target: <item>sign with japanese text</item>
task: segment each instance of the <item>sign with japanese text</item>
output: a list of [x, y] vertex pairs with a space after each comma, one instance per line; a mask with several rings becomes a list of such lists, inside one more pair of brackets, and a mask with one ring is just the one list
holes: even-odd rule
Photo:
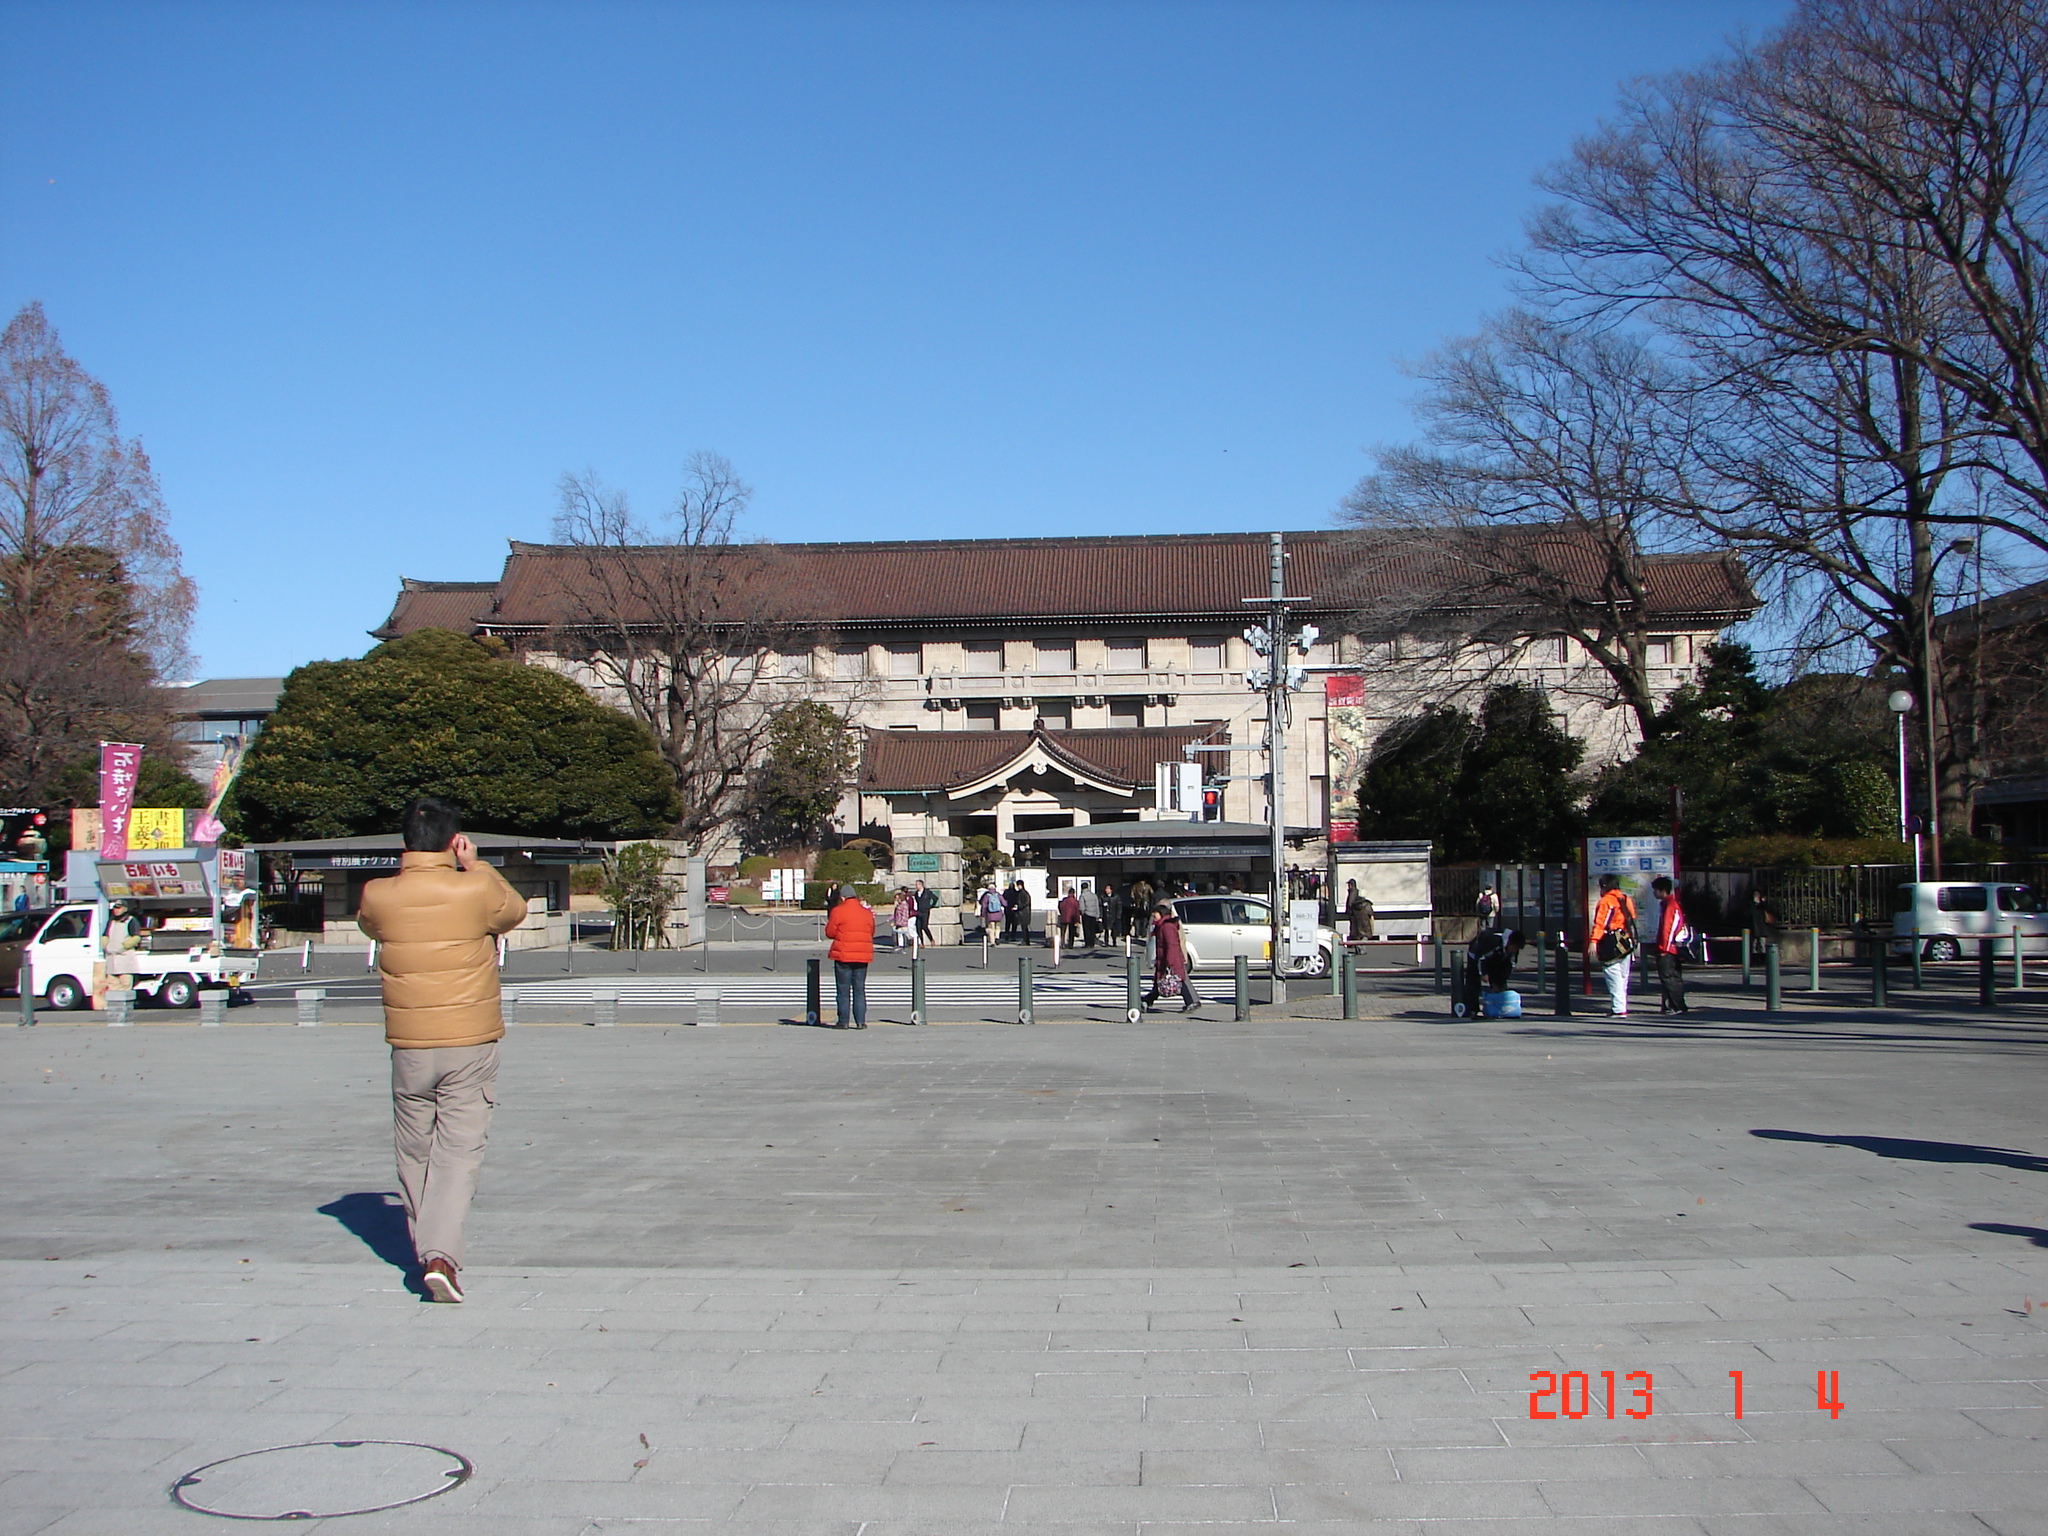
[[144, 747], [140, 744], [103, 742], [100, 772], [101, 851], [114, 860], [126, 859], [130, 844], [130, 820]]
[[1602, 875], [1617, 875], [1621, 890], [1629, 896], [1636, 908], [1639, 931], [1653, 934], [1658, 910], [1657, 900], [1650, 890], [1650, 883], [1659, 876], [1676, 877], [1673, 838], [1667, 836], [1595, 837], [1586, 839], [1586, 918], [1590, 925], [1593, 906], [1599, 898]]
[[228, 791], [239, 772], [247, 751], [246, 738], [230, 738], [222, 743], [221, 755], [214, 768], [208, 803], [204, 811], [197, 819], [191, 833], [192, 842], [195, 846], [217, 844], [224, 832], [218, 813]]
[[173, 807], [164, 808], [138, 807], [130, 810], [128, 850], [167, 850], [185, 847], [185, 809]]
[[97, 866], [101, 890], [109, 899], [206, 898], [209, 894], [203, 868], [197, 861], [101, 860]]

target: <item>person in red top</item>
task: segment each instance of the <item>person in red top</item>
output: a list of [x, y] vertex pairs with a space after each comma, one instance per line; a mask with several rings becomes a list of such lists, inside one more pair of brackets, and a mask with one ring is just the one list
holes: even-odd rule
[[859, 898], [852, 885], [840, 885], [837, 900], [828, 917], [825, 930], [834, 971], [838, 1028], [866, 1029], [866, 981], [873, 954], [875, 917], [871, 907]]
[[1673, 881], [1669, 877], [1660, 876], [1652, 881], [1651, 890], [1660, 898], [1661, 906], [1657, 935], [1652, 947], [1655, 956], [1662, 998], [1660, 1012], [1683, 1014], [1689, 1012], [1683, 977], [1683, 959], [1691, 937]]
[[1181, 922], [1171, 902], [1160, 902], [1152, 908], [1151, 931], [1155, 962], [1152, 991], [1143, 1001], [1147, 1012], [1162, 995], [1172, 996], [1177, 992], [1182, 998], [1182, 1012], [1189, 1012], [1199, 1007], [1201, 1002], [1194, 989], [1188, 964]]

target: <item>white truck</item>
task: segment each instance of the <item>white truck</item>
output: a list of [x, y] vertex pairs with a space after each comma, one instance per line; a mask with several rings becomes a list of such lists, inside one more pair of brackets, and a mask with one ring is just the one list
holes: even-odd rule
[[[22, 964], [28, 962], [33, 991], [55, 1010], [91, 1007], [96, 993], [131, 987], [138, 996], [172, 1008], [197, 1007], [201, 989], [238, 987], [256, 974], [260, 952], [228, 946], [217, 882], [206, 862], [186, 855], [98, 863], [99, 900], [65, 902], [54, 908], [11, 913], [0, 919], [0, 985], [20, 995]], [[144, 921], [143, 931], [109, 952], [107, 940], [113, 901], [123, 901]], [[256, 897], [242, 888], [243, 855], [230, 850], [232, 895], [241, 899], [240, 926], [253, 937]]]

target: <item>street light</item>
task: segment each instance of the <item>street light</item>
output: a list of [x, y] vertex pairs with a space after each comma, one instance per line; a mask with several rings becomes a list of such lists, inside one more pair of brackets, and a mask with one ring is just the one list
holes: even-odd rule
[[1906, 718], [1916, 705], [1912, 692], [1901, 689], [1891, 692], [1887, 702], [1896, 719], [1899, 787], [1899, 826], [1901, 843], [1911, 839], [1914, 851], [1916, 885], [1921, 880], [1919, 836], [1911, 830], [1909, 806], [1908, 773], [1908, 755], [1906, 735]]

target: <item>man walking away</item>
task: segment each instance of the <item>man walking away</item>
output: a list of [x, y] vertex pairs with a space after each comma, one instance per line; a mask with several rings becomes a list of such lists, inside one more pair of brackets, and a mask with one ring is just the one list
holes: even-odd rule
[[478, 856], [454, 808], [434, 798], [412, 800], [403, 814], [403, 851], [398, 875], [365, 885], [357, 923], [375, 941], [391, 1056], [397, 1176], [425, 1286], [437, 1302], [459, 1302], [464, 1221], [477, 1184], [491, 1113], [497, 1099], [498, 1043], [504, 1033], [494, 939], [522, 923], [527, 901]]
[[1601, 966], [1609, 998], [1609, 1017], [1626, 1017], [1628, 1009], [1628, 993], [1634, 952], [1638, 946], [1636, 927], [1637, 913], [1634, 903], [1620, 888], [1620, 876], [1611, 873], [1600, 876], [1601, 892], [1589, 930], [1588, 943], [1594, 959]]
[[837, 900], [827, 920], [825, 932], [830, 944], [829, 954], [834, 967], [838, 1028], [866, 1029], [866, 984], [873, 953], [875, 915], [872, 908], [859, 897], [851, 884], [838, 887]]
[[1069, 948], [1075, 947], [1079, 938], [1082, 911], [1079, 899], [1072, 886], [1067, 885], [1057, 905], [1056, 918], [1061, 934], [1062, 942]]
[[936, 891], [929, 889], [924, 881], [918, 880], [915, 889], [916, 928], [918, 941], [923, 944], [930, 944], [933, 940], [931, 926], [931, 914], [935, 910], [938, 900]]
[[1091, 951], [1096, 949], [1102, 926], [1103, 908], [1101, 899], [1092, 883], [1084, 883], [1079, 890], [1078, 895], [1085, 947]]
[[1348, 940], [1353, 942], [1375, 939], [1375, 909], [1373, 903], [1360, 892], [1356, 880], [1347, 880], [1344, 914], [1349, 926]]
[[1660, 1012], [1684, 1014], [1689, 1012], [1683, 975], [1683, 963], [1692, 938], [1674, 883], [1669, 877], [1659, 876], [1652, 883], [1651, 888], [1661, 901], [1657, 936], [1653, 946], [1661, 992]]

